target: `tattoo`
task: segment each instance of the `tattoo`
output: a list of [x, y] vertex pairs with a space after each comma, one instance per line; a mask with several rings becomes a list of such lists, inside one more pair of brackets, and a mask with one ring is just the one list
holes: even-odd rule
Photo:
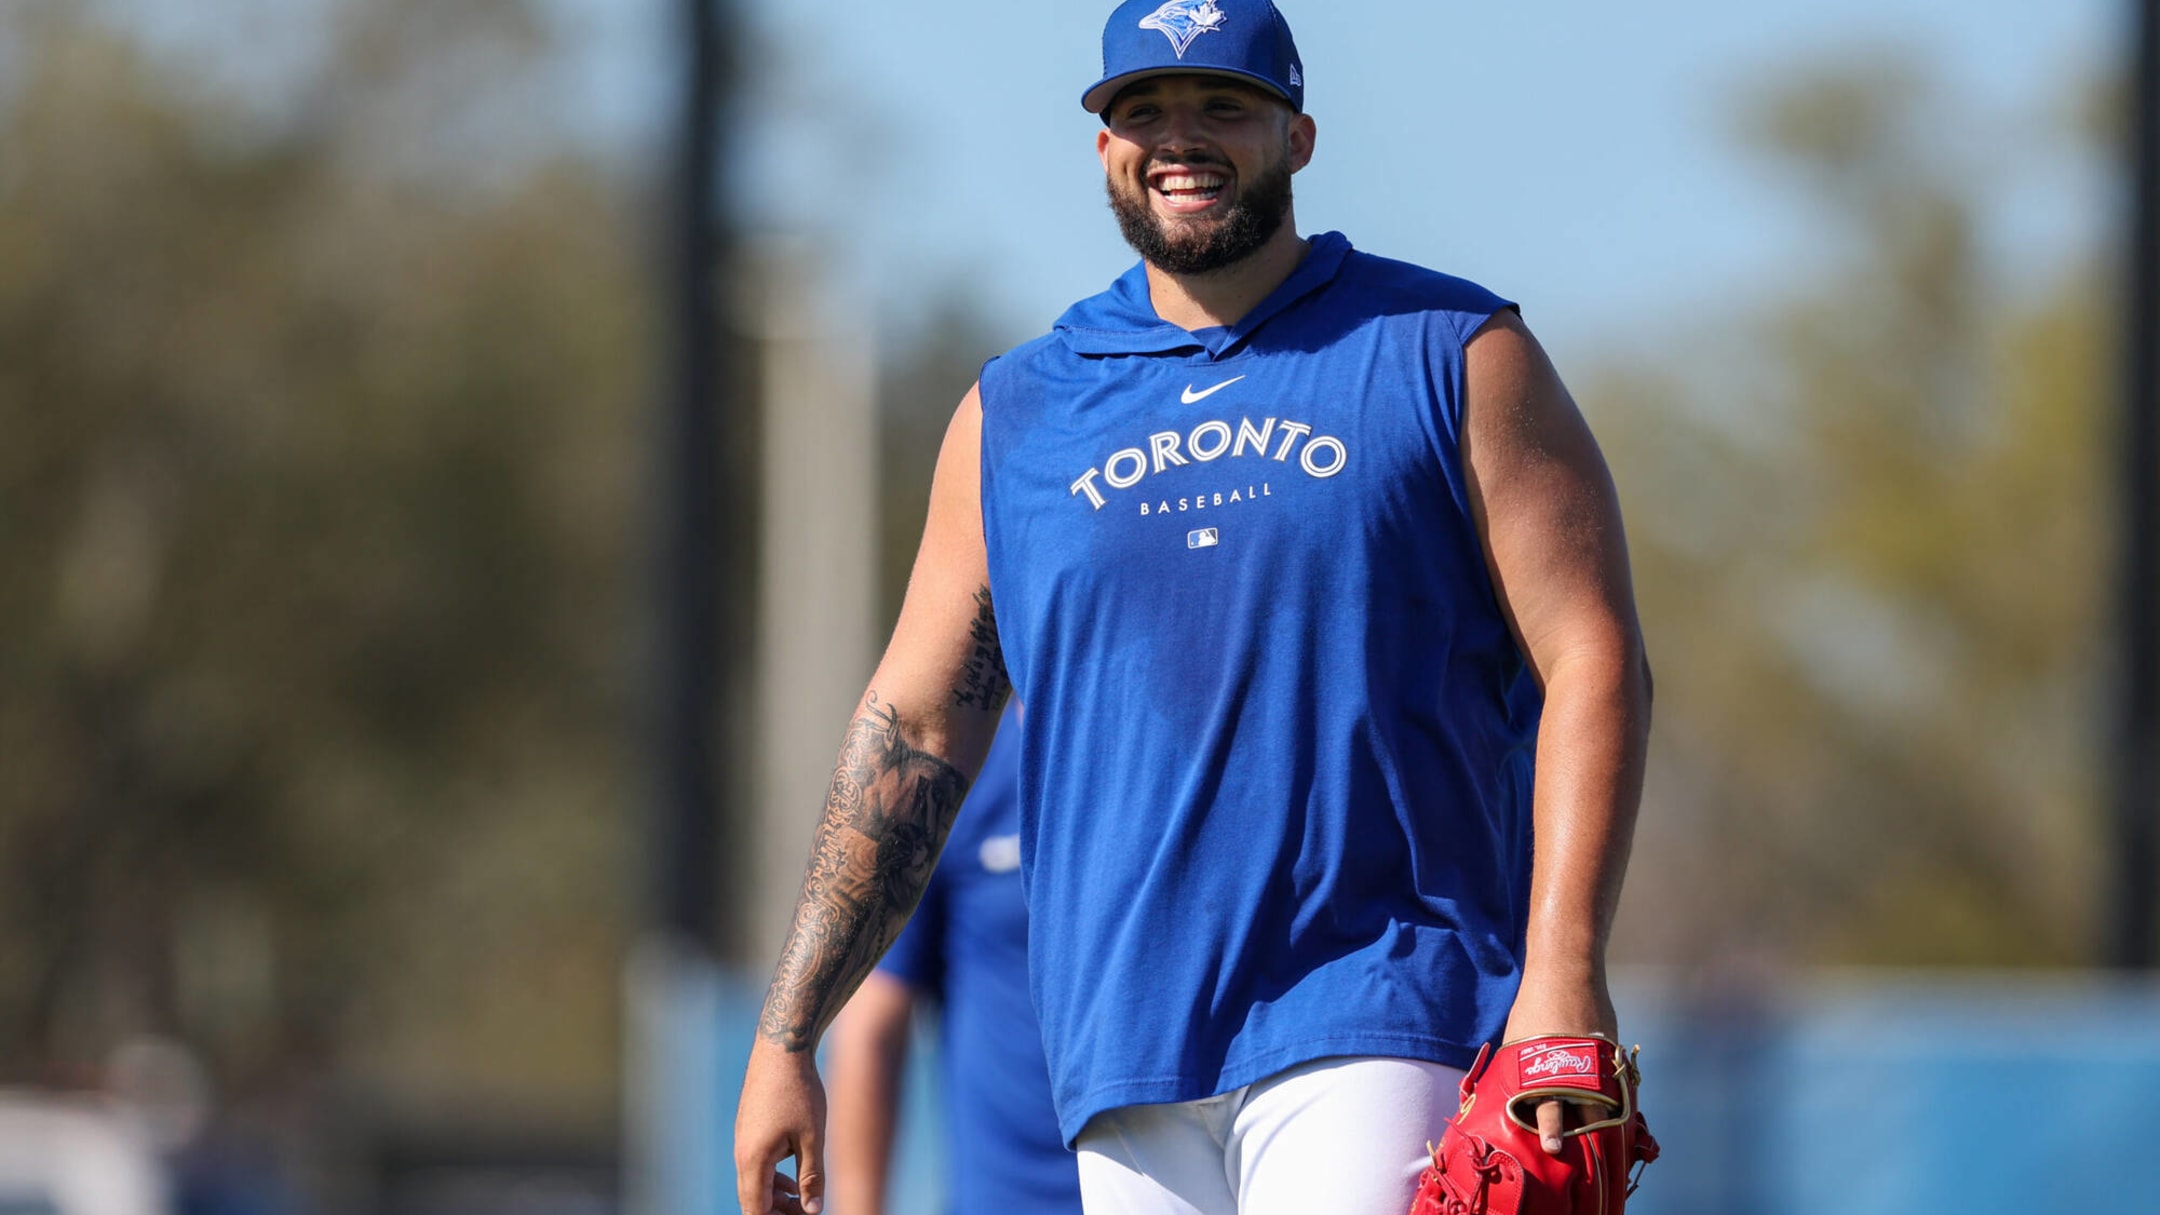
[[846, 735], [797, 905], [794, 923], [766, 999], [759, 1027], [762, 1036], [794, 1053], [807, 1050], [897, 935], [922, 894], [969, 783], [950, 763], [908, 744], [896, 709], [881, 703], [874, 689]]
[[954, 705], [991, 711], [999, 710], [1012, 689], [1005, 666], [989, 586], [982, 586], [976, 593], [978, 612], [971, 626], [972, 650], [965, 664], [960, 682], [952, 691]]

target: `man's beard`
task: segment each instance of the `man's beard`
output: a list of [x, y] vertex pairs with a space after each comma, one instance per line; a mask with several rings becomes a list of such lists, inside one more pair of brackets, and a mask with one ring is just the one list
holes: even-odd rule
[[1292, 204], [1292, 175], [1285, 158], [1262, 171], [1222, 217], [1194, 232], [1177, 220], [1164, 220], [1152, 211], [1145, 186], [1137, 196], [1126, 196], [1116, 180], [1105, 178], [1109, 201], [1126, 241], [1146, 262], [1166, 272], [1184, 275], [1205, 274], [1237, 263], [1260, 249], [1281, 228]]

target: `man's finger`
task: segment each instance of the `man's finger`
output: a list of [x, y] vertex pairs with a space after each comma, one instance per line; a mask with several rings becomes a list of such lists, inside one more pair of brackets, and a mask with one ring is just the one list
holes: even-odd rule
[[821, 1136], [812, 1134], [803, 1136], [798, 1145], [796, 1179], [802, 1212], [806, 1215], [821, 1215], [825, 1185], [822, 1156], [823, 1146]]
[[1558, 1156], [1562, 1149], [1561, 1133], [1564, 1128], [1565, 1104], [1558, 1100], [1548, 1100], [1537, 1106], [1536, 1117], [1543, 1150], [1549, 1155]]
[[774, 1204], [774, 1209], [782, 1215], [805, 1215], [801, 1204], [798, 1187], [794, 1179], [783, 1173], [774, 1173], [772, 1183], [776, 1192]]

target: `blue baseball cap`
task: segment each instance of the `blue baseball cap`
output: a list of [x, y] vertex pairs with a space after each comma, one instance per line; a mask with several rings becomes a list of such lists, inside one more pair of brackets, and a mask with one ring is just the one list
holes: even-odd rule
[[1294, 111], [1303, 112], [1303, 67], [1287, 23], [1270, 0], [1129, 0], [1111, 15], [1103, 35], [1103, 78], [1085, 92], [1081, 104], [1091, 113], [1103, 114], [1123, 88], [1146, 77], [1186, 73], [1230, 76], [1252, 83], [1284, 99]]

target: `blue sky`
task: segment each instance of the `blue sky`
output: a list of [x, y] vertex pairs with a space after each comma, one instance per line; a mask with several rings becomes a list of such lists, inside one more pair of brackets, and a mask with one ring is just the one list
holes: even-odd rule
[[[1298, 180], [1300, 227], [1344, 230], [1359, 247], [1472, 277], [1515, 299], [1560, 359], [1643, 344], [1675, 316], [1733, 314], [1790, 288], [1830, 261], [1836, 236], [1772, 167], [1746, 152], [1735, 132], [1738, 99], [1810, 66], [1891, 48], [1931, 66], [1949, 102], [1932, 122], [1945, 151], [1974, 162], [1984, 233], [2008, 272], [2038, 277], [2088, 247], [2121, 215], [2112, 177], [2064, 133], [2077, 86], [2121, 62], [2130, 0], [1641, 0], [1625, 5], [1576, 0], [1474, 5], [1455, 0], [1277, 0], [1298, 33], [1320, 136], [1317, 160]], [[751, 28], [745, 59], [752, 72], [732, 161], [736, 211], [757, 229], [821, 251], [846, 311], [900, 334], [926, 293], [963, 291], [1018, 340], [1043, 330], [1070, 300], [1097, 290], [1131, 262], [1104, 207], [1092, 143], [1097, 124], [1076, 102], [1099, 68], [1098, 37], [1111, 0], [986, 4], [944, 0], [732, 0]], [[536, 122], [608, 149], [632, 173], [650, 172], [673, 98], [680, 0], [541, 0], [561, 18], [565, 87]], [[293, 0], [99, 0], [165, 41], [219, 31], [252, 12], [259, 34], [248, 56], [216, 60], [236, 79], [302, 63], [315, 20], [262, 21]]]
[[[2112, 182], [2062, 134], [2074, 84], [2116, 63], [2129, 6], [2116, 0], [1756, 0], [1640, 0], [1635, 4], [1279, 0], [1300, 41], [1320, 136], [1318, 159], [1298, 181], [1301, 228], [1343, 230], [1362, 248], [1464, 274], [1521, 300], [1548, 344], [1563, 355], [1629, 343], [1673, 312], [1728, 309], [1779, 290], [1824, 258], [1830, 234], [1773, 170], [1745, 152], [1734, 133], [1736, 98], [1805, 66], [1889, 46], [1931, 64], [1954, 100], [1940, 121], [1945, 143], [1981, 163], [1988, 236], [2013, 272], [2039, 274], [2088, 245], [2114, 216]], [[963, 289], [1021, 338], [1042, 330], [1070, 300], [1098, 289], [1131, 261], [1104, 208], [1092, 143], [1096, 123], [1076, 102], [1095, 74], [1105, 3], [960, 3], [955, 0], [749, 0], [754, 75], [736, 185], [739, 211], [761, 230], [804, 234], [825, 251], [835, 281], [895, 330], [928, 290]], [[668, 4], [553, 0], [573, 13], [595, 66], [590, 119], [634, 129], [665, 84], [648, 57], [670, 28]]]

